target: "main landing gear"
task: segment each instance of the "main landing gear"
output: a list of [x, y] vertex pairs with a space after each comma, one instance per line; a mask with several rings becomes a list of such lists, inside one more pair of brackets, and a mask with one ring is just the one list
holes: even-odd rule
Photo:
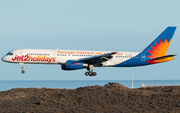
[[88, 76], [89, 74], [90, 77], [98, 75], [96, 74], [98, 73], [94, 72], [93, 73], [94, 67], [93, 65], [89, 65], [88, 69], [87, 67], [88, 72], [85, 72], [85, 75]]
[[22, 69], [21, 73], [24, 74], [25, 73], [24, 68], [24, 63], [19, 63], [20, 66], [21, 64], [21, 69]]

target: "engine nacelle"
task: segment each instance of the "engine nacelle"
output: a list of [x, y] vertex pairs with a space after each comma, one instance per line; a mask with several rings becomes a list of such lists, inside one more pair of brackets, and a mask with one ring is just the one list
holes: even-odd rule
[[61, 68], [63, 69], [61, 70], [73, 70], [80, 69], [88, 67], [88, 64], [84, 64], [83, 62], [71, 60], [69, 60], [65, 63], [67, 64], [62, 64]]

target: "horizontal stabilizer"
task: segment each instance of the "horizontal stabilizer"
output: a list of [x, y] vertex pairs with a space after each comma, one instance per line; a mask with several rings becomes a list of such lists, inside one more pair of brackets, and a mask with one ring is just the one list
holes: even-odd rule
[[176, 56], [176, 54], [172, 55], [168, 55], [160, 57], [158, 57], [150, 60], [156, 60], [164, 58]]
[[152, 59], [148, 61], [147, 62], [151, 64], [153, 64], [165, 62], [169, 61], [174, 59], [174, 57], [172, 57], [177, 55], [165, 55], [167, 56], [157, 57]]

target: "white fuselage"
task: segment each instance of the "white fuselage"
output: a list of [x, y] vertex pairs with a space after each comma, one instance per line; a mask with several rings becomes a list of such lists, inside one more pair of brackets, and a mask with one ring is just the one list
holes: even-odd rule
[[[20, 49], [9, 52], [9, 53], [13, 53], [12, 54], [4, 56], [2, 59], [4, 61], [14, 63], [23, 63], [40, 64], [63, 64], [67, 62], [69, 60], [79, 60], [79, 59], [91, 57], [100, 55], [108, 53], [110, 53], [110, 51], [94, 51], [76, 50], [61, 50], [39, 49]], [[102, 66], [112, 66], [118, 64], [134, 57], [141, 52], [117, 52], [117, 53], [113, 55], [113, 58], [105, 62], [104, 61]]]

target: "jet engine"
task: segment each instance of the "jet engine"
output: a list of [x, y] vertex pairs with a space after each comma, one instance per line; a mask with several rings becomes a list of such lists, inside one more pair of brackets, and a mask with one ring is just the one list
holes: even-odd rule
[[89, 65], [82, 62], [73, 60], [68, 60], [66, 63], [61, 65], [62, 70], [74, 70], [78, 69], [87, 68], [88, 66]]

